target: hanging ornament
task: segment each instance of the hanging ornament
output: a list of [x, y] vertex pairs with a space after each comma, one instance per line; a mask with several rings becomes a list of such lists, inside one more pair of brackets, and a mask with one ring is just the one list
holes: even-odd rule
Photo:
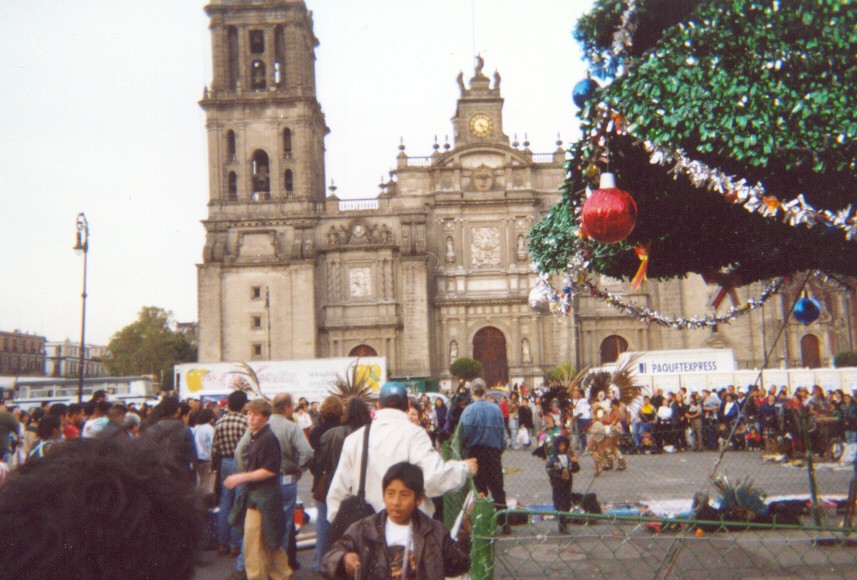
[[610, 244], [624, 240], [632, 231], [635, 225], [637, 210], [637, 206], [631, 195], [624, 191], [616, 188], [615, 175], [611, 173], [602, 173], [600, 185], [585, 202], [582, 209], [581, 225], [589, 237], [599, 242]]
[[548, 285], [540, 280], [535, 287], [532, 288], [528, 296], [528, 303], [531, 309], [539, 316], [549, 315], [551, 312], [551, 300], [552, 288]]
[[819, 301], [806, 295], [799, 300], [798, 300], [793, 309], [793, 314], [794, 318], [805, 325], [815, 322], [819, 318], [821, 311], [821, 305]]
[[598, 83], [590, 78], [586, 78], [575, 85], [572, 94], [572, 100], [577, 107], [582, 109], [593, 97], [596, 91], [599, 87]]

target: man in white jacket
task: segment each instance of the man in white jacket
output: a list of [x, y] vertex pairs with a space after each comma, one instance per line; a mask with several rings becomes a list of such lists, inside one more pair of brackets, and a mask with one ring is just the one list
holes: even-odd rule
[[[420, 467], [424, 473], [426, 497], [437, 497], [458, 489], [465, 484], [468, 474], [475, 474], [477, 470], [476, 459], [444, 461], [433, 445], [425, 429], [412, 423], [407, 416], [408, 396], [406, 387], [402, 383], [388, 382], [382, 388], [379, 395], [380, 410], [376, 412], [369, 435], [367, 468], [365, 486], [366, 501], [377, 511], [383, 510], [382, 479], [389, 467], [404, 460]], [[339, 462], [327, 495], [328, 521], [333, 521], [341, 503], [347, 496], [358, 494], [364, 430], [364, 426], [345, 438]], [[419, 507], [430, 517], [433, 513], [433, 503], [425, 500]]]

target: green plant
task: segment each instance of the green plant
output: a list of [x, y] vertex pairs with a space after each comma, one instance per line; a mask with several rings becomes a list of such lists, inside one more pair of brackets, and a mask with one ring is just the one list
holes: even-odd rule
[[558, 381], [564, 385], [568, 385], [572, 381], [575, 376], [577, 371], [571, 363], [562, 363], [549, 370], [546, 377], [548, 383], [555, 381]]
[[449, 369], [450, 374], [460, 379], [468, 381], [483, 375], [483, 368], [480, 362], [468, 357], [460, 357], [450, 364]]
[[843, 351], [838, 353], [834, 356], [833, 363], [834, 367], [838, 368], [845, 367], [857, 367], [857, 352], [853, 351]]

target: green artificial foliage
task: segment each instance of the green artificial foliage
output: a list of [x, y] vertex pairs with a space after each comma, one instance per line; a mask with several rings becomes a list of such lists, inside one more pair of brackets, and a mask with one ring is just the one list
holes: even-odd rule
[[530, 254], [544, 271], [563, 271], [580, 243], [577, 231], [586, 186], [597, 187], [597, 174], [608, 169], [617, 175], [618, 187], [631, 193], [639, 207], [636, 226], [625, 242], [609, 245], [588, 241], [591, 271], [629, 280], [641, 263], [633, 251], [635, 244], [651, 243], [648, 278], [665, 279], [728, 269], [737, 271], [743, 284], [805, 270], [820, 270], [843, 279], [857, 275], [857, 241], [848, 241], [844, 231], [824, 224], [793, 226], [750, 211], [672, 171], [671, 165], [653, 165], [640, 140], [671, 150], [681, 149], [690, 157], [752, 184], [761, 183], [767, 194], [785, 202], [800, 195], [817, 210], [841, 211], [857, 205], [857, 60], [857, 10], [845, 0], [700, 0], [648, 0], [639, 4], [631, 51], [621, 60], [611, 53], [613, 37], [627, 3], [620, 0], [597, 0], [592, 11], [579, 20], [575, 33], [598, 76], [610, 76], [622, 66], [628, 72], [599, 89], [597, 98], [614, 109], [613, 123], [627, 128], [627, 135], [615, 132], [601, 120], [599, 108], [590, 104], [580, 114], [584, 138], [572, 146], [562, 201], [531, 231]]

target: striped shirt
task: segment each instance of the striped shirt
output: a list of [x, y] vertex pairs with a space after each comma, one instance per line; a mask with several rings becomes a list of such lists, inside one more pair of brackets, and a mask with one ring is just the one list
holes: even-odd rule
[[211, 450], [211, 455], [230, 458], [233, 457], [235, 448], [248, 427], [248, 423], [246, 417], [242, 414], [231, 411], [227, 411], [227, 413], [216, 422], [215, 427]]

